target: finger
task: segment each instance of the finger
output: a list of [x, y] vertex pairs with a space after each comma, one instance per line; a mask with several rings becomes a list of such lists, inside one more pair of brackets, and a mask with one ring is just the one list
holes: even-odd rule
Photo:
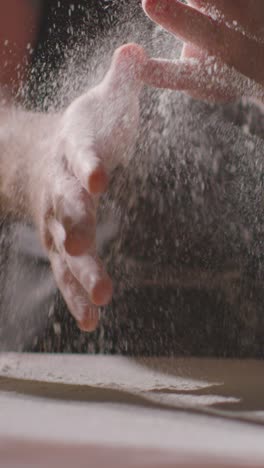
[[106, 305], [110, 302], [113, 292], [113, 286], [111, 280], [104, 270], [101, 262], [94, 253], [80, 256], [75, 256], [69, 255], [64, 247], [65, 243], [64, 239], [65, 235], [62, 225], [54, 218], [50, 223], [50, 231], [54, 241], [55, 249], [64, 260], [69, 270], [88, 295], [91, 303], [98, 306]]
[[97, 327], [99, 320], [99, 312], [97, 308], [90, 303], [87, 293], [77, 281], [69, 270], [65, 262], [59, 254], [53, 251], [50, 255], [51, 266], [58, 286], [70, 311], [83, 331], [92, 331]]
[[[64, 150], [67, 169], [79, 180], [82, 187], [92, 195], [97, 195], [103, 193], [107, 190], [108, 182], [108, 175], [105, 166], [98, 149], [95, 144], [95, 121], [98, 111], [98, 107], [97, 100], [94, 94], [88, 94], [86, 98], [82, 97], [76, 100], [74, 104], [67, 110], [64, 119], [64, 129], [63, 131], [65, 135]], [[98, 125], [103, 125], [99, 120]]]
[[52, 235], [58, 250], [61, 251], [63, 247], [69, 255], [77, 256], [82, 254], [88, 250], [95, 241], [95, 209], [94, 204], [90, 196], [85, 190], [81, 188], [77, 180], [71, 177], [63, 177], [58, 181], [57, 179], [55, 190], [53, 205], [54, 218], [49, 221], [49, 229]]
[[200, 87], [204, 81], [204, 74], [199, 60], [195, 59], [190, 59], [173, 61], [156, 59], [150, 59], [142, 75], [142, 78], [147, 85], [159, 88], [166, 88], [176, 90], [194, 89], [196, 87]]
[[[101, 98], [100, 93], [101, 85], [96, 88], [97, 92], [94, 90], [86, 95], [79, 98], [69, 107], [65, 113], [63, 120], [63, 128], [62, 133], [64, 142], [63, 145], [64, 154], [67, 170], [78, 179], [82, 187], [92, 195], [97, 195], [103, 193], [107, 190], [108, 182], [108, 175], [101, 155], [95, 143], [95, 139], [99, 135], [95, 128], [102, 126], [100, 109], [104, 106], [97, 105]], [[100, 121], [96, 122], [97, 118]]]
[[[203, 10], [203, 12], [215, 18], [216, 20], [229, 22], [228, 26], [231, 27], [237, 28], [238, 24], [241, 27], [246, 26], [245, 32], [249, 32], [248, 27], [252, 30], [251, 25], [254, 25], [255, 19], [253, 14], [252, 16], [252, 7], [256, 10], [256, 0], [253, 0], [253, 6], [249, 0], [241, 0], [237, 1], [223, 0], [187, 0], [187, 3], [190, 5]], [[250, 13], [252, 17], [249, 25], [248, 20]], [[256, 29], [255, 32], [256, 35]]]
[[177, 35], [179, 37], [185, 42], [189, 42], [199, 47], [203, 48], [212, 47], [213, 45], [208, 43], [213, 36], [215, 46], [219, 47], [219, 43], [215, 44], [218, 38], [218, 29], [215, 22], [210, 18], [196, 9], [186, 5], [177, 0], [143, 0], [143, 7], [146, 13], [151, 19], [159, 24], [173, 34]]
[[215, 96], [215, 100], [222, 99], [230, 100], [242, 97], [254, 97], [263, 100], [263, 87], [249, 79], [235, 70], [220, 62], [210, 58], [205, 60], [190, 59], [175, 61], [160, 60], [154, 59], [150, 60], [144, 72], [144, 81], [149, 85], [156, 87], [187, 91], [203, 98], [206, 96], [211, 99]]
[[208, 57], [206, 53], [201, 49], [189, 44], [184, 44], [181, 53], [181, 59], [191, 59], [206, 60], [207, 56]]
[[[212, 65], [215, 67], [216, 61], [214, 65], [212, 62], [210, 76], [208, 76], [208, 82], [205, 84], [206, 85], [196, 89], [185, 90], [190, 97], [196, 99], [221, 103], [234, 100], [238, 97], [237, 94], [231, 94], [230, 86], [226, 87], [222, 91], [222, 85], [217, 84], [213, 85], [215, 79], [212, 75], [214, 72], [214, 67], [212, 70]], [[203, 50], [197, 48], [189, 44], [185, 44], [182, 51], [181, 59], [194, 59], [198, 60], [200, 64], [199, 67], [201, 69], [203, 63], [203, 69], [210, 60], [206, 55]], [[221, 64], [219, 63], [216, 69], [221, 75]], [[222, 72], [222, 77], [221, 82], [225, 82], [225, 78]]]
[[88, 294], [90, 300], [94, 305], [101, 306], [108, 304], [112, 298], [113, 290], [112, 281], [106, 273], [100, 261], [95, 254], [91, 255], [88, 254], [80, 257], [72, 257], [66, 254], [65, 260], [71, 272]]
[[141, 86], [140, 75], [141, 77], [141, 71], [147, 59], [146, 54], [143, 48], [136, 44], [127, 44], [117, 49], [114, 53], [110, 68], [103, 81], [103, 84], [112, 89], [124, 91], [123, 86], [127, 90], [129, 87], [132, 91], [136, 90], [140, 90]]
[[233, 67], [242, 73], [258, 81], [264, 80], [264, 69], [258, 65], [263, 62], [264, 56], [264, 49], [262, 45], [244, 35], [240, 32], [227, 27], [222, 21], [218, 23], [208, 16], [193, 8], [183, 4], [177, 0], [143, 0], [143, 6], [146, 12], [154, 21], [158, 23], [170, 32], [180, 37], [183, 41], [194, 45], [205, 50], [209, 56], [214, 56]]
[[71, 169], [76, 177], [80, 182], [84, 189], [85, 189], [92, 195], [98, 195], [103, 193], [107, 190], [109, 178], [103, 162], [97, 153], [94, 147], [90, 146], [85, 149], [80, 150], [76, 153], [74, 158], [71, 159], [70, 164]]
[[[214, 79], [211, 75], [208, 78], [209, 81], [205, 85], [195, 89], [185, 89], [184, 91], [190, 96], [195, 99], [217, 102], [225, 102], [236, 99], [238, 97], [230, 94], [230, 87], [223, 92], [221, 89], [221, 86], [213, 86], [213, 83], [211, 83]], [[192, 59], [198, 60], [200, 70], [202, 68], [202, 64], [204, 64], [209, 60], [204, 51], [186, 43], [182, 49], [181, 60]], [[219, 65], [218, 71], [220, 68], [220, 63]], [[198, 66], [197, 69], [198, 72]]]
[[98, 326], [100, 318], [100, 312], [96, 306], [91, 306], [86, 312], [83, 319], [77, 322], [79, 327], [82, 331], [89, 332], [93, 332]]

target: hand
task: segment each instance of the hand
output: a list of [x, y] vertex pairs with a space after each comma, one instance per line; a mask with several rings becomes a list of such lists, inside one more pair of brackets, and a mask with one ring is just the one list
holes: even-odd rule
[[[116, 164], [127, 160], [135, 139], [138, 124], [140, 83], [139, 78], [145, 59], [144, 51], [137, 45], [129, 44], [118, 49], [115, 53], [110, 69], [101, 83], [71, 104], [60, 120], [59, 127], [55, 134], [55, 152], [47, 174], [44, 178], [40, 207], [37, 221], [43, 242], [48, 254], [57, 284], [70, 310], [82, 329], [90, 331], [97, 326], [99, 318], [98, 306], [108, 304], [112, 295], [112, 283], [96, 254], [95, 236], [96, 224], [96, 211], [100, 194], [106, 191], [110, 172]], [[46, 175], [46, 167], [42, 170]]]
[[182, 53], [181, 60], [172, 62], [157, 60], [151, 60], [145, 70], [143, 78], [146, 83], [159, 87], [183, 90], [195, 97], [202, 99], [215, 100], [230, 100], [245, 97], [249, 97], [264, 101], [264, 0], [188, 0], [188, 6], [177, 0], [142, 0], [144, 9], [151, 19], [179, 38], [185, 43]]

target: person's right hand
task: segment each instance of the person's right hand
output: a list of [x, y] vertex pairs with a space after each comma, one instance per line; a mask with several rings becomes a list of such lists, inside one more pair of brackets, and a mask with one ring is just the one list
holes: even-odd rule
[[264, 0], [188, 0], [188, 6], [178, 0], [142, 0], [143, 8], [149, 17], [168, 31], [181, 39], [184, 43], [181, 59], [175, 61], [151, 60], [145, 70], [144, 79], [147, 84], [158, 87], [182, 90], [199, 99], [218, 100], [232, 100], [243, 97], [250, 97], [264, 102]]
[[[53, 142], [54, 155], [47, 157], [49, 167], [42, 166], [42, 177], [37, 173], [35, 178], [42, 180], [39, 188], [40, 202], [36, 201], [37, 207], [36, 221], [39, 228], [42, 241], [47, 251], [57, 284], [70, 310], [82, 329], [89, 331], [96, 327], [99, 319], [98, 306], [108, 304], [112, 295], [112, 283], [96, 253], [95, 233], [96, 229], [96, 213], [99, 197], [107, 188], [109, 174], [115, 165], [129, 158], [136, 137], [139, 112], [139, 95], [141, 88], [140, 76], [146, 60], [144, 50], [135, 44], [127, 44], [116, 51], [110, 68], [103, 81], [97, 86], [71, 104], [60, 120]], [[40, 165], [36, 169], [40, 173]]]

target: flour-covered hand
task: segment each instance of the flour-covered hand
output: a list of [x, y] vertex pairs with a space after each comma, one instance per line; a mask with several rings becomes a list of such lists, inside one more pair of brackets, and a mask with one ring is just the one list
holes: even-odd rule
[[120, 48], [115, 52], [110, 69], [101, 83], [73, 102], [60, 119], [54, 140], [54, 156], [48, 159], [50, 166], [44, 181], [41, 193], [41, 207], [37, 221], [44, 245], [48, 252], [55, 278], [62, 294], [70, 310], [82, 329], [91, 330], [95, 328], [99, 319], [98, 307], [108, 303], [112, 296], [112, 283], [96, 253], [96, 213], [100, 195], [107, 190], [109, 174], [116, 164], [129, 159], [137, 131], [139, 111], [139, 96], [141, 85], [139, 78], [146, 59], [144, 51], [137, 45], [129, 44]]

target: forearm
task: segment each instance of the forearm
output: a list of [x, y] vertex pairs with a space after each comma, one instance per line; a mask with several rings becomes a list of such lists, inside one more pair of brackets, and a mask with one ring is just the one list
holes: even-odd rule
[[43, 184], [43, 178], [47, 171], [42, 170], [43, 164], [50, 164], [51, 153], [55, 136], [56, 123], [58, 120], [58, 116], [44, 115], [24, 112], [24, 111], [11, 106], [0, 111], [0, 211], [5, 214], [10, 214], [15, 217], [30, 219], [34, 218], [37, 214], [34, 208], [34, 199], [39, 196], [39, 192]]

